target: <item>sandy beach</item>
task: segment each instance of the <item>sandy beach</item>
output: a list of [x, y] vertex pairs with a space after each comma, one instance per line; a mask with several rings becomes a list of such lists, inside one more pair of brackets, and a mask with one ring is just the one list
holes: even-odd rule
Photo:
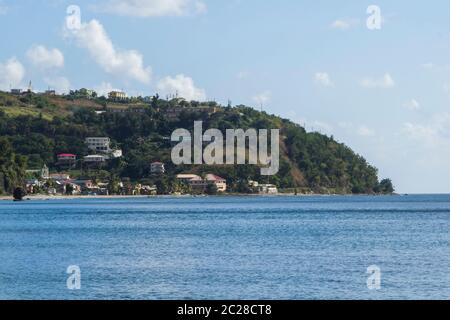
[[[88, 196], [76, 195], [72, 196], [58, 195], [54, 196], [48, 195], [36, 195], [28, 196], [24, 197], [23, 201], [66, 200], [89, 199], [133, 199], [156, 198], [187, 198], [191, 197], [195, 198], [204, 197], [326, 197], [335, 196], [350, 197], [358, 195], [347, 194], [349, 195], [341, 194], [299, 194], [289, 193], [267, 194], [241, 194], [228, 193], [224, 194], [219, 194], [214, 196], [202, 195], [152, 195], [130, 195]], [[0, 201], [13, 201], [13, 196], [0, 196]], [[367, 194], [362, 194], [358, 196], [374, 196]], [[398, 195], [397, 193], [392, 195]]]
[[[153, 196], [144, 195], [140, 195], [134, 196], [130, 195], [122, 196], [118, 195], [104, 196], [80, 196], [82, 195], [68, 196], [58, 195], [54, 196], [48, 195], [31, 195], [33, 196], [28, 196], [24, 197], [23, 201], [42, 200], [63, 200], [86, 199], [114, 199], [141, 198], [146, 198], [151, 197]], [[14, 197], [10, 196], [0, 196], [0, 201], [12, 201]]]

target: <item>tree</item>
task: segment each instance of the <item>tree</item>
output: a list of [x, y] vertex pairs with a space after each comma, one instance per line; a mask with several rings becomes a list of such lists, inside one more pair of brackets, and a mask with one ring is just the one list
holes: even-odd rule
[[13, 147], [8, 138], [4, 137], [0, 137], [0, 193], [11, 193], [14, 191], [14, 187], [18, 185], [22, 185], [24, 180], [26, 165], [26, 158], [22, 156], [15, 153]]
[[165, 179], [160, 179], [162, 180], [158, 180], [155, 184], [157, 188], [157, 191], [158, 195], [166, 195], [170, 193], [170, 186], [167, 180]]
[[[243, 106], [219, 109], [213, 114], [191, 112], [182, 114], [179, 121], [167, 121], [165, 112], [169, 106], [204, 107], [218, 105], [199, 102], [190, 102], [177, 99], [170, 101], [159, 98], [157, 94], [143, 113], [127, 112], [120, 113], [110, 112], [98, 114], [93, 110], [107, 105], [107, 100], [103, 97], [93, 99], [90, 103], [99, 105], [95, 108], [80, 107], [68, 109], [50, 97], [43, 99], [30, 95], [23, 98], [23, 107], [36, 109], [38, 103], [47, 104], [41, 111], [42, 117], [29, 115], [8, 116], [0, 110], [0, 193], [12, 193], [15, 186], [22, 186], [26, 167], [34, 168], [45, 164], [55, 170], [56, 154], [68, 152], [81, 157], [89, 152], [84, 141], [88, 136], [107, 136], [124, 152], [124, 157], [108, 161], [104, 168], [109, 174], [100, 174], [99, 170], [93, 167], [94, 175], [102, 181], [108, 180], [110, 174], [116, 175], [119, 181], [128, 176], [133, 183], [144, 178], [161, 179], [151, 175], [150, 163], [156, 159], [170, 164], [171, 146], [170, 136], [174, 129], [184, 128], [192, 131], [194, 120], [204, 119], [204, 130], [217, 128], [224, 133], [226, 129], [241, 128], [280, 129], [282, 138], [280, 142], [280, 172], [269, 179], [260, 176], [259, 166], [249, 165], [206, 167], [199, 166], [183, 167], [172, 165], [167, 165], [167, 179], [159, 183], [160, 193], [181, 192], [191, 192], [188, 188], [178, 185], [171, 180], [176, 173], [191, 172], [199, 174], [213, 172], [225, 178], [232, 191], [249, 192], [248, 188], [243, 181], [252, 180], [275, 184], [280, 188], [288, 189], [299, 187], [302, 191], [314, 190], [319, 193], [335, 192], [342, 193], [391, 193], [394, 187], [386, 181], [379, 182], [377, 170], [362, 157], [354, 153], [351, 149], [329, 137], [315, 132], [309, 133], [299, 125], [284, 119]], [[123, 192], [133, 189], [128, 186], [121, 191], [115, 183], [110, 183], [109, 188], [111, 193]], [[0, 105], [9, 94], [0, 93]], [[20, 102], [14, 97], [12, 107], [21, 106]], [[26, 156], [26, 162], [22, 161], [22, 156]], [[59, 113], [59, 107], [66, 112]], [[48, 117], [50, 111], [53, 117]]]
[[379, 193], [386, 194], [390, 194], [394, 193], [395, 189], [391, 180], [389, 179], [383, 179], [379, 184], [378, 189]]
[[73, 195], [74, 189], [73, 185], [69, 184], [67, 184], [66, 187], [66, 195]]
[[110, 195], [119, 194], [120, 192], [120, 180], [115, 175], [111, 175], [110, 180], [107, 187], [108, 188], [108, 192]]
[[14, 189], [13, 196], [15, 201], [22, 201], [24, 196], [26, 195], [26, 194], [25, 190], [21, 187], [18, 187]]
[[207, 185], [206, 190], [205, 189], [206, 194], [211, 195], [217, 195], [218, 191], [218, 189], [216, 185], [212, 183], [211, 183]]

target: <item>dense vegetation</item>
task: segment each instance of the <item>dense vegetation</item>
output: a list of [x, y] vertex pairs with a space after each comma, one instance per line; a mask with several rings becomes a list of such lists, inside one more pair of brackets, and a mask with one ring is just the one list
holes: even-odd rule
[[0, 137], [0, 194], [8, 192], [9, 193], [13, 191], [16, 186], [20, 186], [23, 182], [25, 172], [26, 164], [26, 157], [14, 153], [11, 143], [5, 137]]
[[[171, 122], [165, 120], [164, 115], [167, 108], [173, 106], [198, 106], [197, 101], [192, 103], [177, 99], [169, 101], [156, 97], [146, 105], [144, 113], [125, 112], [121, 113], [107, 112], [98, 115], [94, 110], [106, 110], [105, 98], [97, 98], [88, 104], [69, 98], [30, 95], [18, 98], [2, 92], [0, 96], [0, 192], [12, 192], [15, 186], [20, 185], [26, 168], [36, 169], [46, 164], [52, 169], [56, 169], [56, 154], [70, 152], [80, 156], [88, 154], [84, 141], [87, 136], [109, 136], [115, 144], [123, 150], [124, 157], [110, 162], [101, 170], [89, 171], [85, 170], [79, 174], [96, 178], [109, 179], [128, 178], [132, 181], [150, 181], [170, 190], [174, 175], [183, 172], [203, 173], [212, 172], [227, 179], [232, 191], [247, 192], [247, 180], [254, 180], [276, 184], [279, 188], [289, 188], [298, 192], [337, 193], [393, 193], [391, 180], [378, 181], [377, 169], [368, 164], [364, 158], [356, 154], [349, 148], [330, 137], [317, 133], [307, 133], [304, 128], [287, 120], [243, 106], [229, 107], [221, 107], [218, 112], [210, 116], [201, 113], [183, 112], [179, 121]], [[249, 165], [231, 166], [174, 166], [170, 160], [171, 143], [170, 138], [172, 131], [178, 128], [193, 129], [194, 120], [204, 120], [204, 129], [217, 128], [224, 131], [230, 128], [280, 129], [281, 137], [281, 148], [280, 171], [275, 177], [260, 177], [258, 167]], [[164, 179], [154, 179], [150, 173], [150, 163], [157, 160], [164, 162], [168, 173]], [[212, 102], [209, 106], [218, 106]]]

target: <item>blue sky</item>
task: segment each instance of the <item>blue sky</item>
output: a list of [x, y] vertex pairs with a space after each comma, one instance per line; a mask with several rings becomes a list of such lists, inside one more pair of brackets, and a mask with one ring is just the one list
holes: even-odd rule
[[[225, 104], [229, 98], [234, 104], [247, 104], [291, 119], [307, 127], [331, 135], [350, 146], [380, 170], [380, 176], [392, 178], [399, 192], [414, 193], [450, 193], [450, 72], [450, 2], [442, 0], [412, 5], [410, 1], [331, 1], [265, 0], [124, 0], [72, 1], [0, 0], [0, 33], [2, 41], [0, 53], [0, 90], [8, 90], [10, 86], [25, 87], [31, 79], [36, 90], [43, 90], [50, 86], [60, 91], [83, 87], [93, 88], [101, 92], [120, 88], [131, 94], [153, 95], [156, 91], [163, 95], [177, 92], [187, 98], [216, 100]], [[369, 30], [366, 25], [368, 5], [379, 6], [383, 18], [380, 30]], [[67, 28], [66, 9], [71, 4], [81, 8], [81, 27], [75, 31]]]

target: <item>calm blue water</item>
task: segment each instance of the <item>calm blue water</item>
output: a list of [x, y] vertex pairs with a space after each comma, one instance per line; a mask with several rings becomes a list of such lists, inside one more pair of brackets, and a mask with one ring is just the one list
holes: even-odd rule
[[[100, 200], [38, 201], [20, 203], [0, 201], [0, 299], [395, 299], [437, 299], [450, 297], [450, 196], [373, 197], [248, 197], [172, 198]], [[81, 291], [71, 291], [66, 288], [66, 270], [69, 265], [78, 265], [81, 269]], [[376, 264], [382, 271], [382, 288], [378, 292], [367, 289], [367, 267]]]

